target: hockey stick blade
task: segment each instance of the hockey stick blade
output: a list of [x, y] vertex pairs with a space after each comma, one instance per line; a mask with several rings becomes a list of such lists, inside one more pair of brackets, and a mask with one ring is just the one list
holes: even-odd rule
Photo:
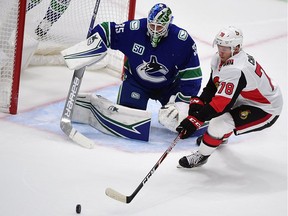
[[182, 133], [180, 133], [174, 140], [170, 146], [169, 146], [156, 163], [148, 173], [135, 190], [130, 196], [126, 196], [118, 192], [111, 188], [107, 188], [105, 191], [105, 194], [111, 198], [124, 203], [130, 203], [142, 188], [148, 180], [155, 172], [162, 162], [175, 146], [181, 137]]
[[132, 199], [118, 192], [111, 188], [106, 188], [105, 193], [108, 196], [114, 199], [124, 203], [130, 203]]
[[79, 132], [72, 126], [71, 121], [66, 119], [62, 118], [60, 124], [60, 126], [62, 130], [68, 137], [81, 146], [87, 148], [91, 149], [94, 148], [94, 144], [95, 145], [93, 141], [85, 136]]

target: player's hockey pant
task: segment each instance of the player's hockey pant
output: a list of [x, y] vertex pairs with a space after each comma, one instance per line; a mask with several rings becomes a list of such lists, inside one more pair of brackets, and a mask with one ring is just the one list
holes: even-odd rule
[[243, 105], [230, 111], [210, 120], [209, 125], [207, 131], [204, 135], [203, 140], [204, 143], [210, 146], [217, 147], [222, 143], [223, 139], [227, 138], [234, 132], [235, 135], [239, 135], [243, 134], [262, 130], [271, 126], [275, 123], [279, 116], [280, 115], [276, 115], [270, 114], [257, 107]]

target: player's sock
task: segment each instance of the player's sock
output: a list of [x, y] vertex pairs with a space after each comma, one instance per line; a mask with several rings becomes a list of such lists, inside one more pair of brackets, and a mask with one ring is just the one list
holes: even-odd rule
[[[197, 147], [198, 146], [199, 146], [203, 138], [203, 135], [199, 136], [196, 140]], [[229, 137], [225, 138], [223, 138], [223, 140], [221, 144], [227, 144], [228, 143], [228, 139]]]

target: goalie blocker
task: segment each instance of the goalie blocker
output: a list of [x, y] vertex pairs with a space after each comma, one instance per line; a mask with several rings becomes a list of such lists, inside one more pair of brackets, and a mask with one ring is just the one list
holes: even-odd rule
[[124, 138], [128, 138], [145, 141], [149, 140], [150, 127], [151, 123], [151, 113], [146, 111], [134, 109], [122, 106], [114, 103], [103, 97], [102, 96], [88, 93], [79, 94], [76, 100], [75, 108], [72, 117], [72, 122], [81, 123], [90, 125], [96, 129], [106, 134]]
[[77, 44], [62, 51], [61, 53], [64, 58], [66, 64], [68, 68], [72, 70], [76, 70], [86, 66], [89, 66], [99, 61], [105, 57], [107, 53], [107, 48], [101, 37], [97, 31], [96, 33], [90, 36], [90, 37], [83, 41]]

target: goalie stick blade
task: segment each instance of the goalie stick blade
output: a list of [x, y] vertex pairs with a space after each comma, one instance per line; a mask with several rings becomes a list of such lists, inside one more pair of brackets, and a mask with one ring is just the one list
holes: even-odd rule
[[77, 129], [72, 128], [72, 130], [69, 136], [71, 139], [80, 145], [86, 148], [92, 149], [93, 147], [94, 149], [94, 142], [90, 139], [85, 136], [76, 130]]
[[111, 198], [112, 198], [118, 201], [125, 203], [130, 203], [132, 199], [128, 199], [130, 198], [118, 192], [111, 188], [107, 188], [105, 191], [105, 194]]
[[65, 120], [61, 119], [60, 126], [63, 132], [71, 139], [75, 142], [83, 147], [90, 149], [94, 148], [94, 141], [88, 138], [79, 132], [74, 128], [73, 127], [70, 121], [66, 122], [68, 121], [65, 122]]

